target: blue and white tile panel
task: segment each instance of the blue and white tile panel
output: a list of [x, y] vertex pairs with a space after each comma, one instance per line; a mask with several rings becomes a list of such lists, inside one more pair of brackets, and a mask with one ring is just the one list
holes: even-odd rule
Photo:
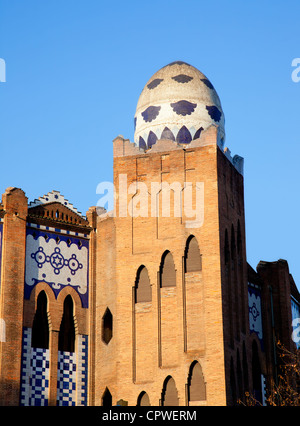
[[77, 383], [78, 388], [77, 395], [77, 406], [87, 406], [87, 399], [88, 367], [88, 335], [78, 335], [78, 360]]
[[76, 406], [76, 353], [67, 352], [63, 352], [59, 351], [58, 354], [57, 384], [57, 406]]
[[291, 297], [291, 301], [292, 317], [292, 323], [293, 333], [292, 337], [296, 345], [297, 349], [299, 349], [300, 347], [300, 328], [299, 330], [300, 324], [300, 305], [296, 299], [294, 299], [292, 295]]
[[84, 308], [88, 308], [88, 289], [89, 253], [89, 240], [76, 236], [59, 234], [58, 232], [49, 232], [40, 228], [27, 227], [26, 244], [25, 278], [24, 295], [25, 299], [29, 299], [31, 292], [35, 285], [41, 282], [47, 283], [52, 289], [56, 297], [65, 286], [71, 286], [78, 294]]
[[33, 348], [31, 346], [31, 338], [32, 328], [23, 328], [23, 339], [21, 371], [21, 383], [20, 406], [48, 406], [49, 390], [49, 369], [50, 354], [49, 349]]
[[[88, 336], [84, 335], [77, 335], [77, 351], [73, 353], [67, 352], [58, 352], [57, 377], [57, 405], [74, 406], [87, 406], [87, 400], [88, 357]], [[47, 406], [49, 398], [50, 355], [49, 349], [32, 348], [31, 345], [32, 328], [23, 328], [22, 354], [21, 369], [21, 383], [20, 406]]]
[[46, 231], [64, 234], [72, 236], [76, 236], [82, 238], [88, 238], [88, 234], [85, 234], [67, 230], [62, 229], [58, 228], [51, 227], [43, 225], [31, 223], [28, 222], [27, 225], [29, 227]]
[[258, 337], [263, 349], [263, 331], [262, 320], [261, 297], [261, 291], [259, 286], [249, 283], [248, 284], [248, 297], [249, 317], [249, 321], [250, 333], [252, 332], [256, 333]]
[[59, 351], [58, 356], [57, 385], [57, 405], [62, 406], [87, 406], [87, 384], [88, 362], [88, 336], [84, 335], [79, 335], [78, 337], [77, 352], [72, 353]]

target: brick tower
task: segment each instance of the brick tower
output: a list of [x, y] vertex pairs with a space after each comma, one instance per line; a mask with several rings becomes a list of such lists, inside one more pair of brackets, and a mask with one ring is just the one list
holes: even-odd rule
[[94, 404], [100, 405], [116, 404], [118, 400], [125, 400], [131, 405], [225, 405], [235, 396], [230, 381], [230, 362], [239, 357], [241, 375], [248, 376], [243, 356], [247, 351], [248, 315], [243, 183], [243, 158], [236, 156], [232, 158], [228, 149], [224, 149], [224, 116], [218, 95], [209, 80], [195, 68], [183, 62], [175, 62], [161, 69], [147, 83], [139, 99], [135, 119], [135, 144], [119, 136], [114, 141], [114, 168], [115, 204], [113, 212], [100, 215], [97, 222], [95, 321], [95, 381], [97, 385], [93, 391]]

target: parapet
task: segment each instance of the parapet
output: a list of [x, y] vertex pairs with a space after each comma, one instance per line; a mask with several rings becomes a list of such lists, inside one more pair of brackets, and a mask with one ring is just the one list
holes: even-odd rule
[[134, 143], [120, 135], [113, 140], [113, 153], [114, 157], [121, 157], [141, 155], [162, 152], [168, 152], [181, 149], [186, 149], [206, 146], [211, 145], [217, 145], [226, 157], [233, 165], [240, 174], [244, 175], [244, 158], [238, 155], [233, 156], [232, 158], [230, 150], [226, 147], [224, 149], [224, 143], [221, 137], [219, 127], [212, 124], [207, 130], [201, 132], [200, 137], [191, 141], [189, 144], [180, 144], [175, 141], [166, 139], [160, 139], [148, 149], [140, 148]]

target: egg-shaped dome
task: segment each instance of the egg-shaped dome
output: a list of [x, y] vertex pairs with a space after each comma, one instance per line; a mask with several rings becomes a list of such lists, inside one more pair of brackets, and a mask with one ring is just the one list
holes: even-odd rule
[[159, 139], [170, 139], [182, 144], [187, 144], [200, 137], [201, 132], [213, 124], [219, 126], [219, 132], [221, 140], [225, 140], [224, 117], [219, 97], [210, 81], [196, 68], [182, 61], [176, 61], [162, 68], [152, 76], [145, 86], [139, 98], [134, 121], [135, 125], [134, 141], [141, 148], [150, 148]]

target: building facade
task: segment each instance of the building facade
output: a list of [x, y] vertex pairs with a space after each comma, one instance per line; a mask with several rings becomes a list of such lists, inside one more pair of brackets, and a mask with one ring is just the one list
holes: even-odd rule
[[159, 70], [145, 85], [137, 104], [134, 143], [119, 136], [113, 142], [115, 203], [111, 212], [92, 206], [84, 216], [56, 190], [29, 203], [22, 189], [8, 188], [3, 195], [0, 210], [0, 405], [115, 405], [125, 400], [128, 405], [233, 405], [249, 391], [263, 403], [272, 380], [276, 380], [279, 368], [275, 342], [280, 339], [288, 349], [295, 350], [297, 343], [292, 337], [300, 314], [300, 297], [286, 261], [260, 262], [256, 271], [248, 265], [246, 257], [243, 159], [237, 155], [233, 157], [225, 146], [224, 115], [219, 98], [211, 82], [198, 69], [178, 60]]

